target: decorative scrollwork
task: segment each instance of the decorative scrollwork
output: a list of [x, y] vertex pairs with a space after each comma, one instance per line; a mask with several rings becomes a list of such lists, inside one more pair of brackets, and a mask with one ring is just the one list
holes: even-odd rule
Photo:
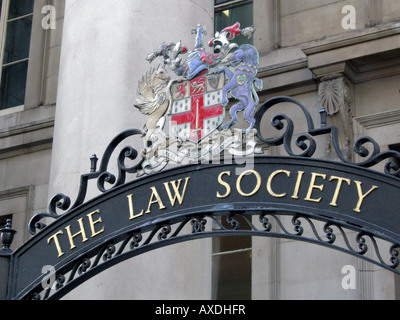
[[191, 220], [192, 229], [192, 233], [200, 233], [205, 231], [205, 227], [207, 223], [207, 220], [203, 217], [196, 217]]
[[392, 268], [397, 268], [400, 264], [399, 254], [399, 250], [400, 246], [395, 244], [391, 246], [389, 251], [391, 256], [390, 259], [391, 264], [392, 262]]
[[[308, 242], [346, 252], [399, 274], [398, 268], [400, 263], [399, 254], [400, 244], [391, 242], [391, 240], [358, 229], [352, 225], [348, 225], [344, 222], [334, 222], [326, 218], [292, 212], [279, 212], [271, 210], [247, 213], [229, 212], [212, 212], [186, 217], [160, 224], [155, 224], [151, 229], [131, 231], [124, 236], [120, 235], [117, 242], [111, 242], [87, 254], [85, 258], [78, 260], [71, 268], [57, 271], [56, 284], [51, 290], [45, 290], [41, 287], [32, 288], [32, 292], [25, 295], [30, 299], [49, 299], [60, 294], [64, 289], [73, 288], [75, 281], [84, 275], [95, 274], [99, 266], [131, 255], [137, 255], [162, 245], [185, 241], [195, 238], [200, 238], [224, 235], [237, 235], [277, 237]], [[214, 227], [209, 230], [204, 229], [210, 219]], [[384, 258], [382, 252], [389, 257]], [[251, 219], [254, 215], [258, 219]], [[191, 224], [191, 228], [184, 227]], [[226, 218], [226, 223], [221, 222]], [[68, 280], [65, 279], [69, 272]], [[367, 255], [371, 250], [372, 254]]]
[[299, 216], [294, 216], [292, 219], [292, 223], [294, 227], [294, 232], [295, 230], [296, 235], [301, 236], [303, 234], [304, 230], [304, 229], [301, 225], [301, 220], [300, 222]]
[[78, 268], [78, 274], [81, 275], [87, 271], [90, 267], [91, 266], [91, 262], [88, 258], [84, 258], [82, 262], [80, 264]]
[[115, 245], [111, 244], [109, 244], [106, 249], [105, 253], [103, 255], [103, 261], [106, 261], [111, 259], [116, 251], [116, 249]]
[[292, 150], [291, 143], [293, 136], [294, 125], [292, 120], [287, 116], [283, 114], [278, 114], [272, 118], [271, 122], [272, 126], [279, 130], [283, 130], [285, 127], [283, 120], [287, 123], [285, 131], [282, 136], [274, 140], [268, 141], [263, 138], [259, 139], [264, 142], [275, 146], [283, 144], [286, 151], [290, 156], [311, 157], [313, 156], [316, 150], [316, 142], [311, 136], [307, 134], [303, 134], [299, 136], [296, 140], [296, 146], [303, 151], [301, 154], [297, 154]]
[[269, 232], [270, 232], [272, 228], [272, 224], [268, 218], [267, 218], [266, 214], [262, 214], [261, 216], [260, 214], [259, 221], [261, 222], [264, 229], [264, 231]]
[[[292, 98], [283, 96], [273, 98], [264, 103], [259, 109], [256, 115], [256, 127], [258, 139], [269, 146], [276, 146], [283, 145], [289, 156], [308, 157], [312, 157], [315, 153], [317, 146], [313, 137], [328, 134], [330, 135], [333, 147], [337, 156], [343, 163], [355, 165], [366, 168], [370, 168], [386, 160], [390, 159], [384, 166], [384, 173], [394, 176], [400, 177], [400, 168], [396, 164], [400, 159], [400, 153], [392, 150], [391, 151], [381, 152], [380, 148], [377, 142], [370, 137], [361, 137], [355, 142], [353, 151], [361, 158], [361, 162], [352, 162], [342, 152], [340, 148], [338, 128], [333, 126], [329, 127], [326, 126], [326, 119], [327, 111], [323, 107], [320, 112], [321, 116], [321, 124], [320, 128], [315, 128], [314, 123], [310, 114], [306, 107], [296, 100]], [[286, 115], [280, 113], [274, 116], [271, 121], [271, 125], [279, 131], [284, 130], [282, 134], [276, 138], [269, 139], [263, 136], [264, 130], [261, 129], [262, 120], [267, 111], [281, 103], [290, 103], [300, 108], [305, 118], [307, 127], [307, 133], [301, 135], [296, 139], [295, 144], [303, 152], [296, 154], [291, 147], [293, 138], [294, 124], [292, 120]], [[366, 144], [373, 148], [367, 148]]]
[[[386, 163], [384, 167], [384, 172], [387, 174], [396, 176], [400, 177], [400, 168], [396, 163], [395, 161], [390, 161]], [[398, 158], [396, 159], [400, 160], [400, 156], [399, 158], [398, 155], [393, 155], [393, 158]]]
[[160, 231], [158, 235], [158, 240], [163, 240], [167, 239], [168, 235], [171, 233], [171, 229], [172, 230], [170, 225], [169, 224], [167, 225], [162, 226]]
[[336, 240], [336, 235], [334, 233], [333, 229], [331, 227], [331, 223], [326, 223], [323, 228], [323, 231], [327, 234], [325, 235], [328, 240], [327, 243], [331, 244], [335, 242]]
[[[291, 142], [293, 137], [294, 127], [293, 121], [286, 115], [280, 114], [274, 116], [271, 121], [271, 125], [279, 131], [285, 129], [282, 135], [277, 138], [272, 139], [268, 139], [263, 136], [262, 132], [264, 132], [261, 127], [262, 119], [267, 111], [277, 104], [284, 103], [291, 103], [299, 107], [305, 117], [309, 133], [314, 131], [314, 124], [311, 116], [305, 107], [295, 99], [288, 97], [276, 97], [265, 102], [259, 109], [256, 114], [256, 126], [258, 139], [268, 145], [273, 146], [283, 145], [290, 156], [295, 156], [295, 154], [291, 148]], [[297, 143], [297, 144], [304, 152], [299, 156], [310, 157], [314, 154], [313, 148], [315, 145], [315, 141], [308, 135], [303, 135]], [[302, 143], [307, 140], [311, 142], [309, 146], [310, 150], [306, 150], [306, 145]], [[283, 120], [287, 123], [285, 127]]]
[[[142, 158], [135, 164], [130, 167], [125, 166], [125, 159], [136, 160], [138, 156], [138, 152], [131, 146], [124, 147], [119, 153], [117, 160], [118, 175], [116, 176], [108, 171], [108, 167], [110, 159], [119, 144], [131, 136], [139, 136], [142, 134], [140, 130], [132, 129], [123, 132], [113, 139], [106, 149], [101, 160], [99, 170], [96, 172], [97, 156], [91, 156], [91, 172], [81, 176], [78, 195], [73, 205], [71, 205], [71, 198], [61, 193], [56, 195], [50, 200], [48, 208], [48, 213], [40, 213], [34, 216], [29, 223], [29, 231], [32, 235], [36, 234], [38, 230], [42, 230], [46, 225], [41, 220], [48, 218], [56, 219], [80, 205], [84, 203], [88, 188], [88, 183], [90, 180], [97, 179], [97, 186], [99, 191], [103, 193], [107, 191], [115, 188], [125, 183], [126, 179], [126, 173], [136, 173], [141, 167], [143, 160]], [[106, 189], [106, 183], [111, 186]], [[64, 211], [60, 214], [58, 210]]]
[[364, 238], [365, 234], [362, 232], [357, 234], [356, 241], [357, 242], [359, 251], [358, 254], [363, 255], [368, 251], [368, 247], [366, 243], [366, 239]]
[[143, 238], [142, 234], [140, 233], [135, 233], [132, 237], [132, 239], [130, 245], [130, 249], [132, 250], [138, 247]]
[[62, 288], [63, 287], [66, 280], [65, 276], [61, 274], [58, 274], [56, 277], [55, 289], [58, 290]]
[[228, 217], [227, 215], [226, 221], [232, 228], [234, 230], [238, 230], [240, 227], [240, 222], [235, 219], [234, 218], [235, 215], [229, 215]]
[[101, 173], [98, 179], [97, 184], [99, 190], [104, 193], [104, 192], [108, 191], [107, 190], [105, 186], [105, 183], [112, 185], [116, 182], [116, 176], [108, 172], [104, 172], [102, 173]]

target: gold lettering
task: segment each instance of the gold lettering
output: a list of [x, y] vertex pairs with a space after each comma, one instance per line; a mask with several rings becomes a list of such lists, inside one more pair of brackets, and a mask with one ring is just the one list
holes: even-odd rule
[[[257, 172], [253, 170], [249, 170], [242, 173], [237, 180], [236, 187], [239, 194], [245, 197], [249, 197], [254, 195], [254, 194], [258, 192], [261, 186], [261, 177], [258, 172]], [[244, 176], [249, 175], [249, 174], [253, 174], [255, 175], [257, 179], [257, 183], [253, 191], [247, 194], [242, 191], [241, 186], [241, 182]]]
[[135, 215], [134, 212], [133, 201], [132, 196], [133, 198], [133, 194], [131, 194], [127, 196], [128, 200], [130, 215], [130, 220], [136, 219], [144, 214], [144, 210], [142, 210], [139, 214]]
[[275, 193], [272, 189], [271, 184], [272, 184], [272, 180], [278, 175], [283, 173], [290, 177], [291, 173], [289, 171], [283, 170], [277, 170], [270, 175], [267, 182], [267, 189], [270, 195], [276, 198], [282, 198], [286, 196], [286, 193], [280, 194]]
[[100, 214], [100, 210], [97, 210], [93, 212], [88, 214], [89, 222], [91, 229], [92, 234], [91, 237], [93, 238], [102, 233], [105, 229], [104, 225], [102, 229], [96, 232], [95, 229], [95, 225], [99, 223], [102, 223], [102, 221], [101, 217], [95, 221], [93, 221], [93, 215], [96, 214]]
[[312, 173], [312, 177], [310, 183], [309, 188], [305, 201], [307, 201], [319, 203], [322, 199], [322, 197], [315, 199], [311, 198], [312, 196], [313, 190], [316, 189], [323, 191], [324, 187], [324, 185], [315, 185], [316, 179], [319, 177], [323, 178], [324, 180], [326, 179], [326, 175], [324, 174]]
[[[146, 212], [146, 214], [152, 213], [151, 212], [151, 206], [156, 203], [158, 203], [160, 211], [166, 208], [163, 203], [158, 193], [156, 188], [155, 187], [151, 187], [150, 190], [152, 190], [152, 194], [150, 199], [149, 201], [148, 208]], [[155, 199], [155, 200], [152, 199], [156, 198]]]
[[358, 181], [354, 181], [355, 185], [356, 183], [359, 198], [358, 201], [356, 208], [355, 208], [352, 210], [358, 213], [361, 213], [361, 207], [365, 198], [375, 190], [379, 188], [376, 186], [372, 186], [372, 187], [369, 191], [364, 194], [363, 195], [362, 186], [362, 182]]
[[48, 244], [50, 244], [51, 240], [55, 240], [54, 241], [58, 254], [58, 256], [59, 258], [63, 256], [64, 254], [61, 249], [61, 247], [58, 238], [59, 235], [63, 235], [63, 231], [60, 230], [55, 234], [49, 238], [48, 239]]
[[223, 172], [219, 175], [218, 180], [219, 183], [226, 188], [226, 193], [223, 195], [221, 195], [218, 191], [217, 193], [217, 197], [221, 199], [226, 198], [230, 195], [231, 191], [231, 189], [230, 185], [222, 180], [222, 177], [225, 175], [231, 176], [231, 172], [230, 171], [227, 171]]
[[303, 174], [304, 176], [304, 171], [298, 171], [298, 174], [296, 183], [293, 196], [291, 197], [294, 199], [299, 199], [298, 196], [300, 187], [302, 180]]
[[337, 183], [334, 195], [330, 204], [331, 206], [336, 207], [337, 207], [337, 202], [343, 182], [346, 182], [350, 187], [351, 183], [351, 180], [344, 178], [333, 176], [332, 176], [329, 181], [331, 182], [335, 180], [337, 180]]
[[76, 237], [80, 235], [82, 235], [82, 242], [86, 242], [88, 239], [86, 236], [85, 230], [83, 224], [83, 218], [82, 218], [78, 220], [78, 222], [80, 227], [80, 231], [72, 235], [71, 231], [71, 227], [70, 225], [65, 228], [67, 232], [71, 247], [70, 249], [72, 250], [73, 249], [76, 247], [73, 240]]
[[172, 196], [171, 191], [169, 185], [169, 183], [164, 183], [164, 185], [167, 191], [172, 207], [176, 206], [175, 205], [176, 200], [178, 199], [179, 204], [182, 205], [183, 200], [185, 196], [187, 185], [190, 178], [191, 177], [187, 177], [185, 181], [185, 186], [184, 184], [182, 195], [181, 195], [179, 190], [181, 185], [182, 179], [178, 180], [178, 186], [176, 185], [176, 181], [171, 181], [170, 184], [172, 185], [175, 195], [174, 197]]

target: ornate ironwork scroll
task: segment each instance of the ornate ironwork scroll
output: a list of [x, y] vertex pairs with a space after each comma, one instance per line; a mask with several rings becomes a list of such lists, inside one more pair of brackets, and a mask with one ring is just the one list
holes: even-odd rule
[[302, 213], [272, 210], [262, 210], [258, 211], [221, 211], [196, 213], [192, 215], [164, 221], [160, 221], [151, 226], [137, 229], [121, 235], [117, 238], [88, 252], [78, 260], [57, 271], [53, 276], [54, 281], [46, 289], [39, 285], [23, 298], [28, 299], [56, 299], [60, 298], [81, 283], [111, 265], [160, 247], [191, 240], [219, 236], [252, 236], [273, 237], [297, 240], [320, 245], [356, 256], [399, 274], [399, 252], [400, 244], [394, 243], [389, 239], [384, 237], [378, 237], [366, 231], [345, 223]]
[[[141, 130], [132, 129], [123, 132], [116, 136], [107, 147], [103, 155], [100, 163], [99, 170], [96, 169], [98, 160], [97, 156], [93, 155], [90, 159], [91, 165], [91, 173], [83, 174], [80, 179], [80, 185], [78, 194], [75, 201], [71, 206], [71, 198], [63, 194], [56, 194], [50, 201], [48, 207], [48, 213], [41, 213], [34, 216], [29, 223], [29, 230], [32, 235], [36, 234], [37, 230], [43, 229], [46, 225], [41, 220], [48, 218], [57, 219], [64, 214], [84, 203], [87, 195], [89, 181], [97, 179], [97, 187], [100, 192], [104, 193], [117, 187], [125, 183], [126, 179], [127, 173], [132, 174], [136, 173], [140, 170], [143, 158], [139, 158], [138, 163], [129, 168], [125, 164], [125, 159], [134, 160], [138, 159], [138, 151], [131, 146], [126, 146], [118, 153], [117, 162], [117, 176], [110, 172], [108, 168], [110, 160], [116, 149], [119, 144], [129, 137], [141, 135]], [[59, 214], [58, 210], [65, 211]], [[106, 184], [110, 185], [107, 189]]]
[[[341, 151], [340, 147], [337, 127], [331, 126], [326, 126], [326, 121], [327, 111], [322, 107], [320, 111], [321, 117], [321, 124], [320, 128], [316, 128], [310, 113], [306, 107], [298, 101], [290, 97], [283, 96], [281, 97], [274, 97], [263, 104], [256, 113], [256, 127], [258, 139], [269, 146], [276, 146], [283, 145], [288, 155], [292, 157], [297, 156], [310, 158], [314, 156], [317, 147], [317, 143], [313, 137], [324, 135], [330, 135], [333, 146], [337, 156], [343, 163], [355, 165], [366, 168], [370, 168], [387, 160], [384, 166], [384, 173], [394, 176], [400, 177], [400, 169], [397, 164], [400, 159], [400, 153], [393, 150], [382, 152], [377, 142], [372, 137], [361, 137], [355, 142], [353, 151], [363, 160], [359, 162], [351, 162]], [[290, 103], [299, 108], [304, 115], [305, 122], [308, 128], [308, 132], [298, 136], [295, 142], [296, 146], [302, 151], [296, 154], [292, 149], [294, 126], [293, 122], [286, 114], [278, 114], [272, 117], [271, 124], [276, 130], [283, 131], [281, 136], [271, 139], [265, 138], [261, 132], [265, 131], [261, 129], [262, 119], [267, 111], [281, 103]]]

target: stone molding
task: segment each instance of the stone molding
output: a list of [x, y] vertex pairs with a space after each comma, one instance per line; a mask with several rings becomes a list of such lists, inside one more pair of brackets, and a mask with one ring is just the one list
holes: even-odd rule
[[320, 104], [326, 108], [328, 115], [332, 116], [340, 111], [341, 108], [345, 108], [350, 113], [349, 116], [352, 116], [352, 107], [354, 100], [354, 90], [352, 84], [341, 74], [332, 74], [321, 78], [321, 82], [319, 86], [319, 93]]
[[332, 36], [319, 40], [312, 41], [308, 43], [302, 47], [302, 51], [308, 56], [340, 48], [384, 38], [394, 36], [400, 34], [400, 22], [390, 22], [388, 23], [380, 24], [380, 25], [350, 32], [340, 34], [336, 36]]
[[[308, 67], [318, 79], [333, 73], [342, 73], [348, 77], [353, 83], [357, 83], [380, 78], [400, 73], [398, 65], [398, 60], [393, 58], [384, 60], [387, 53], [400, 51], [400, 22], [391, 22], [375, 26], [353, 31], [336, 36], [332, 36], [325, 39], [311, 42], [302, 48], [303, 53], [308, 57]], [[375, 62], [371, 65], [365, 63], [365, 57], [376, 57]]]
[[368, 130], [374, 128], [387, 126], [395, 124], [400, 124], [400, 109], [395, 109], [389, 111], [368, 115], [356, 117], [353, 119], [355, 136], [360, 137], [368, 135]]
[[[343, 153], [348, 155], [348, 159], [351, 160], [352, 153], [350, 151], [351, 147], [354, 143], [353, 121], [354, 107], [354, 87], [350, 80], [342, 74], [338, 73], [334, 73], [321, 78], [318, 88], [318, 94], [319, 104], [325, 108], [329, 117], [328, 118], [328, 122], [339, 129], [339, 140]], [[328, 141], [327, 151], [328, 157], [332, 150], [331, 142]]]
[[14, 126], [0, 130], [0, 159], [16, 156], [30, 152], [48, 149], [52, 147], [54, 124], [54, 117], [49, 119], [46, 119]]

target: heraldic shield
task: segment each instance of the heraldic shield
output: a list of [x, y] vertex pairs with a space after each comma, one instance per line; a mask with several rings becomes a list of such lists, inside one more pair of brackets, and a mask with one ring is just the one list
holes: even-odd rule
[[221, 104], [223, 96], [224, 78], [224, 72], [205, 74], [195, 77], [193, 80], [179, 81], [174, 82], [171, 87], [171, 94], [172, 100], [170, 124], [170, 131], [173, 136], [184, 141], [190, 141], [197, 143], [208, 136], [218, 128], [224, 122], [225, 116], [225, 109]]

